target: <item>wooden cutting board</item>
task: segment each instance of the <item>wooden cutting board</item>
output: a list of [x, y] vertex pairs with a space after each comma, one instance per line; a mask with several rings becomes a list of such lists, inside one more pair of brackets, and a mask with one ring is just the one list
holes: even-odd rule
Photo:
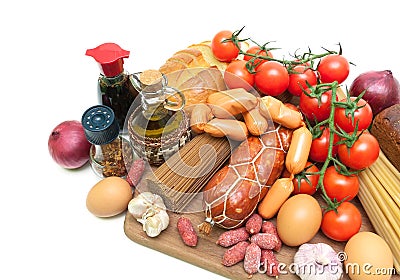
[[[227, 248], [216, 245], [216, 241], [220, 235], [224, 230], [215, 226], [209, 236], [200, 234], [197, 247], [192, 248], [184, 245], [180, 237], [176, 226], [178, 218], [182, 215], [190, 218], [196, 230], [198, 225], [204, 221], [204, 216], [203, 212], [178, 214], [169, 212], [170, 223], [168, 228], [157, 237], [153, 238], [148, 237], [144, 231], [143, 233], [142, 226], [127, 212], [124, 224], [124, 231], [128, 238], [137, 243], [160, 252], [220, 275], [232, 279], [247, 279], [248, 277], [243, 268], [243, 261], [231, 267], [226, 267], [221, 264], [222, 257]], [[288, 274], [279, 276], [280, 279], [300, 279], [294, 274], [289, 272], [289, 267], [293, 262], [293, 257], [298, 248], [296, 247], [289, 247], [284, 245], [279, 253], [275, 253], [278, 261], [287, 265], [287, 270]], [[309, 243], [317, 243], [321, 242], [329, 244], [338, 252], [343, 251], [345, 242], [336, 242], [329, 239], [320, 231]], [[368, 217], [357, 198], [354, 202], [361, 211], [363, 219], [362, 224], [361, 231], [374, 231]], [[255, 274], [251, 279], [268, 279], [267, 275], [261, 274]], [[400, 276], [392, 276], [392, 279], [400, 279]], [[348, 275], [344, 275], [342, 279], [349, 279]], [[275, 218], [271, 222], [276, 223]]]

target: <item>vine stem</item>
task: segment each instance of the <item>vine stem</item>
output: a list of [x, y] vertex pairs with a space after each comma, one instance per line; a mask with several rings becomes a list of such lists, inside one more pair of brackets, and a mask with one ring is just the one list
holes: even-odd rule
[[324, 163], [320, 170], [320, 176], [318, 182], [318, 186], [321, 190], [323, 198], [328, 205], [328, 209], [336, 209], [337, 207], [337, 203], [333, 202], [329, 197], [326, 192], [323, 182], [325, 173], [331, 161], [334, 160], [332, 153], [334, 142], [335, 131], [336, 131], [334, 120], [334, 114], [336, 106], [335, 107], [334, 101], [336, 100], [337, 92], [338, 82], [334, 81], [336, 82], [331, 83], [332, 93], [332, 101], [330, 115], [327, 121], [329, 129], [329, 145], [327, 158]]

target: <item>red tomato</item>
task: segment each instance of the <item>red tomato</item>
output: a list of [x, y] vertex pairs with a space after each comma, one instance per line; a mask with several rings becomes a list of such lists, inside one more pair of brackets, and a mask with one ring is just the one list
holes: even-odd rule
[[[310, 150], [309, 157], [312, 161], [319, 162], [323, 162], [327, 159], [329, 146], [330, 132], [330, 131], [328, 127], [322, 127], [319, 129], [323, 130], [322, 134], [320, 137], [313, 139]], [[338, 151], [338, 147], [337, 145], [333, 145], [332, 152], [332, 156], [336, 156], [336, 155]], [[334, 133], [334, 143], [337, 143], [340, 139], [338, 135]]]
[[361, 227], [362, 221], [361, 213], [355, 205], [350, 202], [344, 202], [339, 205], [337, 209], [337, 213], [333, 210], [327, 211], [323, 216], [321, 225], [321, 229], [324, 234], [328, 237], [336, 241], [346, 241], [359, 231]]
[[[247, 53], [265, 57], [266, 56], [273, 57], [271, 52], [269, 50], [267, 55], [267, 52], [264, 50], [260, 50], [262, 49], [258, 46], [252, 46], [245, 52]], [[268, 60], [266, 60], [258, 58], [254, 58], [253, 56], [249, 55], [244, 55], [244, 60], [248, 61], [252, 59], [253, 59], [254, 65], [256, 65], [256, 69], [264, 62]]]
[[[312, 195], [316, 192], [316, 188], [318, 183], [319, 178], [319, 174], [309, 174], [312, 173], [320, 172], [319, 171], [318, 167], [314, 165], [310, 162], [306, 162], [306, 167], [302, 173], [296, 174], [293, 180], [294, 187], [293, 194], [300, 194], [300, 193]], [[308, 181], [305, 179], [307, 177]], [[300, 185], [299, 183], [300, 180]]]
[[280, 63], [273, 61], [268, 61], [263, 63], [259, 66], [255, 75], [255, 84], [258, 89], [261, 93], [266, 95], [277, 96], [283, 93], [287, 88], [289, 84], [289, 75], [287, 69]]
[[338, 173], [335, 166], [329, 166], [325, 172], [323, 182], [326, 193], [331, 200], [344, 201], [349, 201], [353, 199], [358, 193], [359, 189], [359, 182], [358, 178], [355, 174], [348, 176]]
[[[357, 121], [358, 123], [358, 131], [364, 130], [368, 128], [372, 122], [373, 116], [372, 110], [370, 106], [364, 99], [360, 99], [357, 103], [357, 106], [364, 106], [354, 111], [354, 120], [350, 113], [346, 115], [346, 108], [336, 107], [335, 110], [334, 119], [336, 126], [341, 128], [348, 133], [354, 132]], [[349, 98], [353, 101], [357, 98], [355, 97]], [[347, 99], [344, 99], [339, 102], [345, 102]]]
[[320, 76], [321, 82], [326, 83], [331, 83], [337, 81], [339, 84], [346, 80], [349, 74], [349, 63], [346, 58], [341, 55], [336, 54], [332, 54], [326, 56], [322, 58], [317, 68]]
[[338, 153], [339, 159], [342, 163], [348, 167], [356, 170], [360, 170], [368, 167], [374, 163], [377, 159], [379, 155], [380, 149], [379, 143], [375, 137], [367, 132], [363, 132], [355, 142], [352, 147], [348, 148], [345, 144], [340, 144], [338, 148]]
[[296, 96], [300, 96], [303, 92], [304, 89], [305, 91], [308, 87], [307, 83], [310, 85], [316, 85], [317, 83], [317, 77], [313, 70], [309, 68], [307, 68], [303, 65], [298, 65], [293, 68], [293, 73], [289, 74], [289, 82], [288, 91], [292, 94]]
[[229, 62], [236, 58], [238, 58], [237, 57], [239, 53], [239, 49], [232, 41], [228, 41], [224, 42], [224, 40], [229, 39], [231, 38], [233, 33], [231, 31], [225, 30], [217, 33], [214, 37], [211, 42], [211, 48], [214, 55], [218, 60], [225, 62]]
[[247, 70], [246, 65], [247, 61], [241, 60], [234, 60], [228, 65], [224, 73], [224, 80], [228, 88], [232, 89], [235, 88], [243, 88], [249, 91], [253, 88], [254, 82], [254, 74], [252, 74]]
[[[330, 90], [325, 92], [321, 96], [320, 102], [319, 103], [318, 98], [310, 97], [303, 92], [300, 96], [299, 106], [302, 112], [308, 120], [320, 122], [330, 117], [332, 97], [332, 91]], [[310, 93], [310, 88], [306, 90]]]

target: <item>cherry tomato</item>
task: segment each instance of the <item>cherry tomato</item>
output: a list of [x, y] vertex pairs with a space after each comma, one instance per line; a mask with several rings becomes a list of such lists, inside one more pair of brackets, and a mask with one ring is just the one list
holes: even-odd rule
[[223, 31], [218, 32], [213, 38], [211, 42], [211, 48], [214, 55], [218, 60], [225, 62], [229, 62], [233, 60], [237, 57], [239, 53], [239, 49], [232, 41], [228, 41], [224, 42], [224, 40], [229, 39], [231, 38], [233, 33], [232, 32], [227, 30], [223, 30]]
[[[319, 178], [319, 174], [309, 174], [312, 173], [320, 172], [319, 171], [318, 167], [314, 165], [310, 162], [307, 162], [304, 171], [298, 174], [296, 174], [293, 180], [294, 187], [293, 194], [300, 194], [300, 193], [312, 195], [316, 192], [316, 188], [318, 183]], [[305, 179], [307, 177], [308, 181]], [[299, 181], [300, 179], [300, 183], [299, 185]]]
[[[354, 132], [357, 121], [358, 123], [358, 131], [364, 130], [368, 128], [372, 122], [373, 116], [372, 110], [370, 106], [364, 99], [360, 99], [357, 103], [357, 106], [364, 106], [359, 108], [354, 111], [354, 121], [351, 114], [346, 115], [346, 108], [336, 107], [335, 110], [334, 119], [336, 126], [341, 128], [348, 133]], [[357, 98], [355, 97], [349, 98], [353, 101]], [[345, 103], [346, 98], [340, 101]]]
[[[319, 128], [323, 131], [320, 137], [313, 139], [310, 150], [309, 157], [312, 161], [319, 162], [323, 162], [327, 159], [329, 146], [330, 135], [330, 131], [328, 127], [321, 127]], [[338, 145], [334, 144], [332, 148], [332, 156], [336, 156], [336, 155], [338, 151]], [[334, 143], [337, 143], [340, 139], [338, 135], [334, 133]]]
[[[267, 56], [272, 58], [273, 57], [271, 52], [269, 50], [268, 53], [264, 50], [260, 50], [262, 49], [258, 46], [251, 46], [246, 52], [246, 53], [261, 56]], [[253, 59], [254, 64], [256, 67], [256, 69], [263, 63], [267, 61], [268, 60], [265, 60], [257, 58], [254, 59], [254, 57], [250, 55], [244, 55], [243, 59], [247, 61]]]
[[263, 63], [259, 66], [255, 75], [255, 84], [258, 89], [261, 93], [266, 95], [277, 96], [283, 93], [287, 88], [289, 84], [289, 75], [287, 69], [280, 63], [273, 61], [268, 61]]
[[302, 91], [308, 88], [307, 82], [310, 85], [316, 85], [317, 83], [317, 77], [313, 70], [309, 68], [307, 68], [303, 65], [298, 65], [293, 68], [293, 73], [289, 74], [289, 82], [288, 91], [292, 94], [296, 96], [299, 96], [304, 92]]
[[321, 229], [324, 234], [328, 237], [336, 241], [346, 241], [359, 231], [361, 227], [362, 221], [361, 213], [355, 205], [347, 201], [340, 204], [337, 209], [337, 213], [333, 210], [327, 211], [323, 216], [321, 225]]
[[359, 137], [354, 143], [352, 147], [348, 148], [345, 144], [340, 144], [338, 148], [338, 153], [339, 159], [342, 163], [348, 167], [356, 170], [360, 170], [368, 167], [374, 163], [377, 159], [379, 155], [380, 149], [379, 144], [377, 140], [374, 136], [367, 132], [363, 132]]
[[358, 193], [359, 189], [359, 182], [358, 178], [355, 174], [348, 176], [341, 174], [336, 170], [335, 166], [329, 166], [326, 170], [323, 181], [325, 191], [329, 198], [332, 200], [336, 199], [338, 201], [349, 201], [353, 199]]
[[337, 81], [339, 84], [346, 80], [349, 74], [349, 63], [346, 58], [341, 55], [336, 54], [332, 54], [326, 56], [322, 58], [317, 68], [320, 76], [321, 82], [326, 83], [331, 83]]
[[226, 69], [224, 73], [224, 80], [228, 88], [232, 89], [235, 88], [243, 88], [249, 91], [253, 88], [254, 82], [254, 74], [252, 74], [247, 70], [246, 65], [247, 61], [241, 60], [235, 60], [231, 62], [230, 62]]
[[[308, 120], [320, 122], [330, 117], [332, 97], [332, 91], [330, 90], [325, 92], [321, 96], [319, 103], [318, 98], [310, 97], [303, 92], [301, 93], [300, 97], [299, 106], [302, 112]], [[305, 90], [310, 92], [310, 89]]]

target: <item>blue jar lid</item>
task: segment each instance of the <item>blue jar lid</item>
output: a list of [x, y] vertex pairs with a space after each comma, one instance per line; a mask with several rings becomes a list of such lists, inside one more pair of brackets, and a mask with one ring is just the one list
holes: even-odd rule
[[95, 145], [102, 145], [107, 144], [113, 141], [118, 137], [119, 133], [119, 126], [115, 118], [114, 112], [110, 107], [103, 105], [97, 105], [91, 107], [85, 111], [83, 115], [81, 120], [87, 140], [91, 143]]

